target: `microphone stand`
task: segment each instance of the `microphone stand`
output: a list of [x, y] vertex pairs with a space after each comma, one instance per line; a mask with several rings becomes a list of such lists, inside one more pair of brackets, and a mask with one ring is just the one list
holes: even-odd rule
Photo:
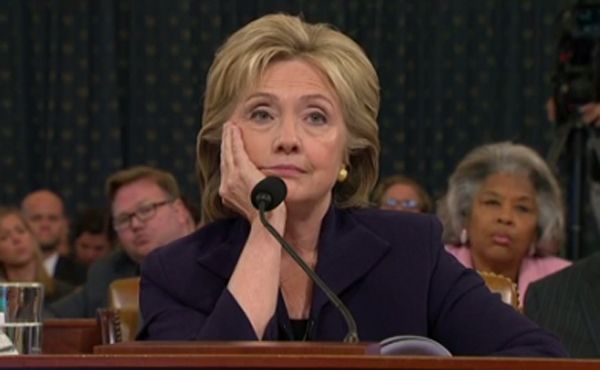
[[284, 249], [298, 264], [314, 282], [326, 295], [342, 314], [348, 326], [348, 332], [344, 339], [344, 342], [351, 343], [357, 343], [359, 340], [356, 323], [348, 309], [344, 304], [337, 296], [305, 262], [289, 244], [268, 221], [265, 216], [266, 201], [260, 201], [259, 206], [259, 213], [261, 222], [267, 230], [271, 233]]

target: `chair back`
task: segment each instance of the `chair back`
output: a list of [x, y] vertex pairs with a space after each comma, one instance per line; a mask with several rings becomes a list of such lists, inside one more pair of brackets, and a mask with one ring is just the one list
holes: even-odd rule
[[493, 293], [499, 294], [501, 299], [503, 302], [512, 306], [519, 311], [519, 296], [517, 286], [510, 278], [501, 275], [486, 271], [477, 271], [484, 281], [489, 290]]
[[140, 277], [127, 278], [119, 279], [112, 282], [109, 287], [109, 307], [106, 309], [100, 309], [98, 313], [103, 335], [103, 343], [107, 344], [124, 341], [133, 341], [139, 329], [139, 291]]
[[97, 309], [97, 319], [100, 327], [101, 333], [101, 344], [111, 344], [115, 343], [122, 342], [121, 321], [120, 316], [118, 310], [103, 307]]

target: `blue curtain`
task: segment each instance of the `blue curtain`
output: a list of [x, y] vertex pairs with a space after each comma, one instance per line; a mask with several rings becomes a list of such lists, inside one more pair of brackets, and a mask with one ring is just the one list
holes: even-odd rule
[[447, 178], [459, 160], [473, 147], [487, 142], [509, 140], [527, 144], [545, 154], [557, 132], [545, 117], [544, 105], [551, 92], [550, 76], [556, 62], [557, 14], [574, 1], [558, 0], [329, 0], [193, 0], [80, 0], [76, 1], [42, 0], [3, 0], [0, 5], [0, 204], [17, 204], [25, 193], [41, 186], [60, 190], [71, 212], [87, 206], [105, 205], [103, 186], [106, 176], [125, 166], [146, 163], [174, 172], [189, 198], [199, 199], [195, 171], [195, 136], [201, 124], [202, 99], [205, 76], [216, 49], [228, 35], [255, 17], [276, 11], [302, 15], [309, 22], [329, 22], [362, 45], [379, 72], [382, 91], [380, 122], [382, 147], [381, 174], [403, 173], [418, 179], [436, 198], [445, 190]]

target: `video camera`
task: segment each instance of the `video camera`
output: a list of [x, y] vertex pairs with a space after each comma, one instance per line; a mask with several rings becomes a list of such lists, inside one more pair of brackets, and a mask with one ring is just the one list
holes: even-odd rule
[[553, 76], [554, 92], [554, 99], [556, 104], [557, 122], [561, 124], [578, 117], [578, 107], [587, 103], [600, 100], [600, 1], [578, 1], [575, 5], [561, 12], [558, 19], [560, 30], [558, 49], [558, 58], [556, 70]]

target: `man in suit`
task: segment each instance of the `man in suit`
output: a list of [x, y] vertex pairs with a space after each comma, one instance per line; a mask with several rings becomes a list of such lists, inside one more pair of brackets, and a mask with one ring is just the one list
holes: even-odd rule
[[549, 276], [530, 285], [525, 300], [525, 314], [540, 325], [557, 334], [562, 340], [573, 357], [590, 358], [600, 357], [600, 253], [596, 253], [557, 273]]
[[64, 208], [63, 201], [59, 195], [47, 189], [42, 189], [30, 193], [23, 199], [21, 207], [24, 216], [34, 235], [38, 241], [44, 257], [44, 265], [49, 275], [55, 278], [71, 284], [75, 286], [82, 284], [85, 280], [86, 274], [85, 267], [77, 263], [71, 258], [60, 254], [61, 249], [69, 249], [68, 245], [62, 246], [67, 240], [63, 237], [68, 234], [68, 223]]
[[178, 185], [173, 175], [167, 172], [146, 166], [138, 166], [119, 171], [108, 177], [106, 187], [111, 206], [112, 227], [116, 232], [122, 249], [118, 249], [106, 257], [92, 264], [89, 271], [87, 280], [83, 287], [49, 307], [49, 313], [57, 317], [94, 317], [98, 308], [106, 307], [108, 303], [108, 287], [113, 280], [139, 275], [139, 265], [145, 256], [153, 250], [190, 233], [195, 227], [195, 223], [182, 201]]

